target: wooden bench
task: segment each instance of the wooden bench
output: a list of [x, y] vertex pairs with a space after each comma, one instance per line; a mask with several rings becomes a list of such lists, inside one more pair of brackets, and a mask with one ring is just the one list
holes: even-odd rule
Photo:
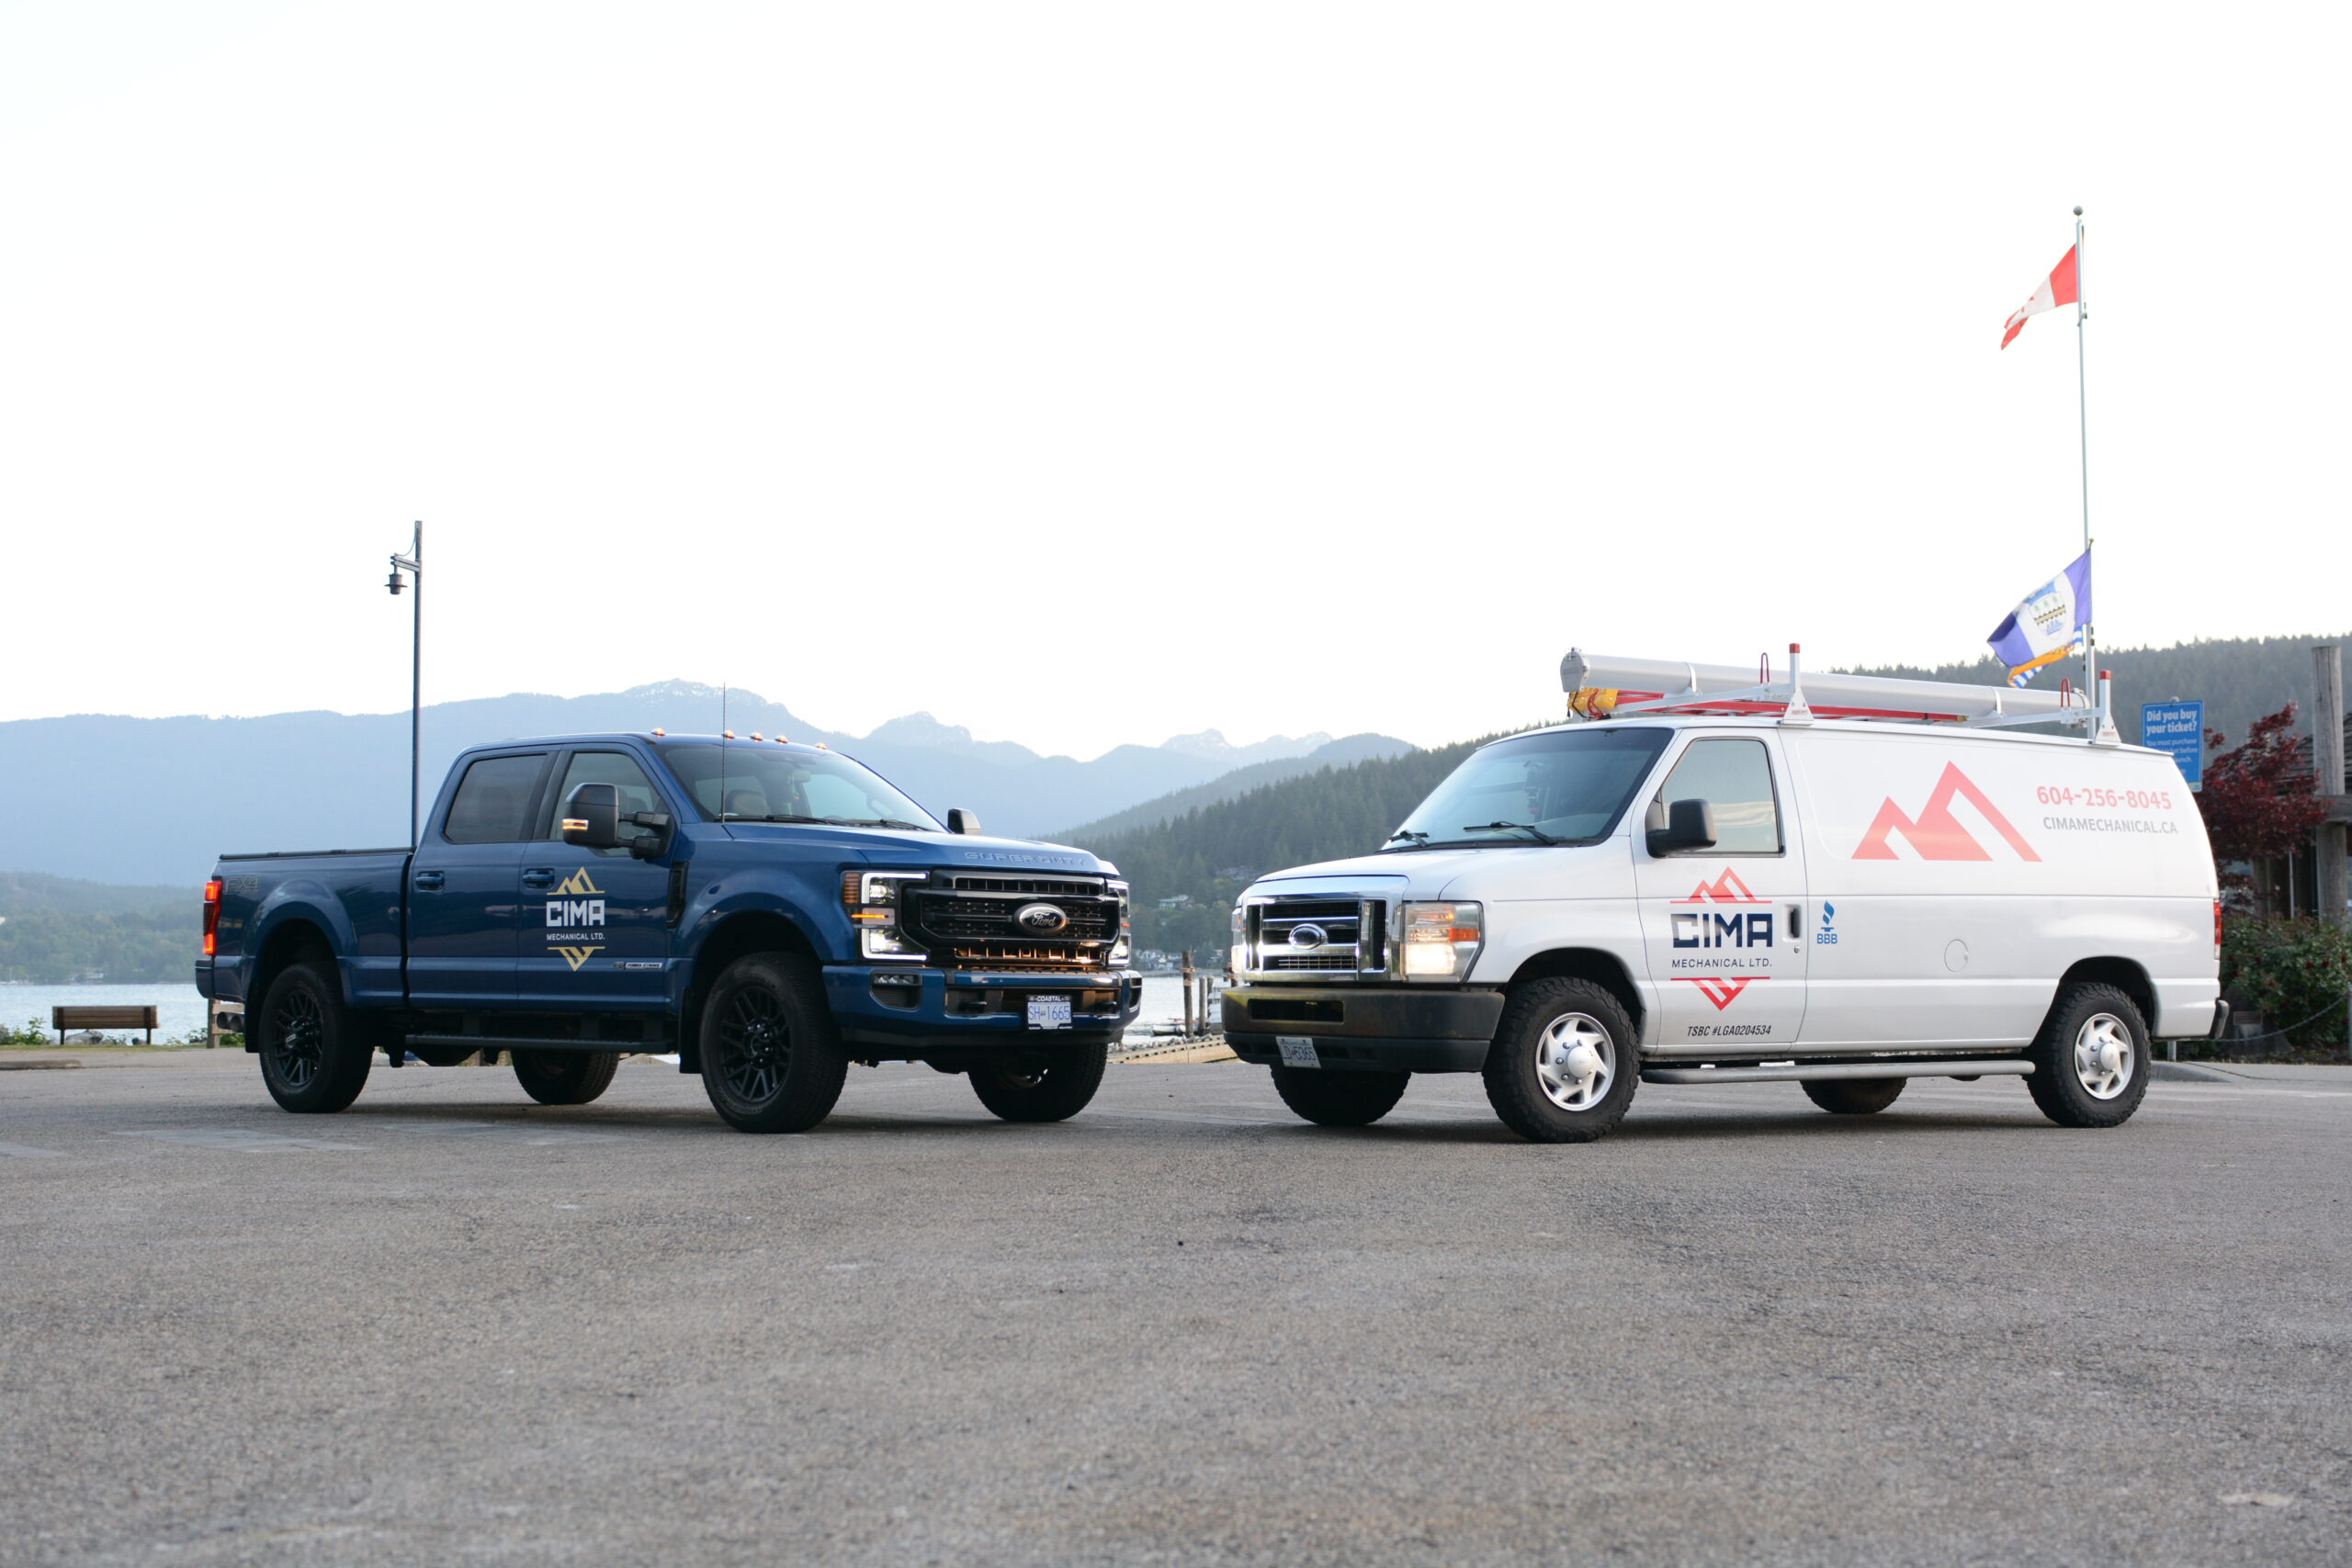
[[153, 1030], [157, 1025], [158, 1009], [153, 1005], [141, 1006], [53, 1006], [51, 1011], [51, 1027], [59, 1032], [61, 1046], [68, 1031], [86, 1029], [137, 1028], [145, 1030], [145, 1043], [152, 1045]]

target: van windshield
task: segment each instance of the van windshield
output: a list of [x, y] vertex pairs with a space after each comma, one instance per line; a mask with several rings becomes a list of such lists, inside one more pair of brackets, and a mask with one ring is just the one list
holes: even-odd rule
[[1669, 729], [1599, 727], [1533, 734], [1496, 742], [1473, 753], [1419, 805], [1384, 847], [1389, 851], [1520, 843], [1591, 843], [1610, 835], [1670, 736]]
[[792, 822], [945, 831], [928, 812], [878, 775], [845, 756], [758, 745], [722, 746], [713, 742], [680, 742], [660, 747], [661, 756], [694, 804], [711, 820]]

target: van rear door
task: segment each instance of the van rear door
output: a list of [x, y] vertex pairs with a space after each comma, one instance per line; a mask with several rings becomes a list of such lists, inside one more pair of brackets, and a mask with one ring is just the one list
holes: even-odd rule
[[[1807, 893], [1804, 852], [1794, 829], [1777, 736], [1698, 732], [1686, 737], [1634, 832], [1633, 849], [1644, 942], [1658, 1001], [1646, 1048], [1667, 1055], [1709, 1055], [1737, 1048], [1794, 1043], [1807, 1005], [1807, 949], [1800, 940]], [[1703, 798], [1712, 807], [1718, 835], [1714, 848], [1652, 854], [1645, 827], [1652, 822], [1663, 827], [1671, 801]]]

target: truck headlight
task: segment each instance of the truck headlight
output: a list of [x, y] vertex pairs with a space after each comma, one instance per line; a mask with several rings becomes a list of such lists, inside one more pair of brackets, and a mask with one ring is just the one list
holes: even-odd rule
[[1112, 880], [1107, 885], [1118, 900], [1118, 922], [1117, 936], [1107, 959], [1107, 966], [1119, 967], [1130, 963], [1132, 953], [1132, 936], [1128, 885], [1123, 881]]
[[1462, 980], [1467, 977], [1483, 943], [1483, 912], [1481, 904], [1410, 902], [1399, 906], [1400, 968], [1406, 980]]
[[926, 881], [926, 873], [848, 871], [842, 876], [842, 898], [852, 922], [858, 930], [860, 956], [869, 959], [921, 962], [924, 952], [901, 933], [899, 923], [901, 885]]
[[1231, 911], [1230, 925], [1229, 970], [1237, 977], [1250, 971], [1247, 942], [1248, 930], [1246, 908], [1237, 903]]

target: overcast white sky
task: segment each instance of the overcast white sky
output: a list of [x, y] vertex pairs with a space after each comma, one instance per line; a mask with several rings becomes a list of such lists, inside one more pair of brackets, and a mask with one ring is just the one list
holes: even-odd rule
[[2088, 208], [2090, 441], [2102, 642], [2346, 629], [2346, 244], [2345, 7], [1204, 5], [309, 6], [0, 3], [0, 564], [10, 625], [0, 716], [405, 707], [408, 606], [383, 592], [384, 556], [426, 522], [428, 699], [722, 678], [855, 731], [910, 709], [1077, 756], [1214, 726], [1232, 736], [1378, 729], [1432, 743], [1555, 714], [1566, 648], [1737, 662], [1799, 638], [1813, 662], [1969, 658], [2013, 602], [2075, 554], [2079, 528], [2073, 322], [2045, 314], [2003, 354], [1998, 329], [2069, 244], [2074, 203]]

